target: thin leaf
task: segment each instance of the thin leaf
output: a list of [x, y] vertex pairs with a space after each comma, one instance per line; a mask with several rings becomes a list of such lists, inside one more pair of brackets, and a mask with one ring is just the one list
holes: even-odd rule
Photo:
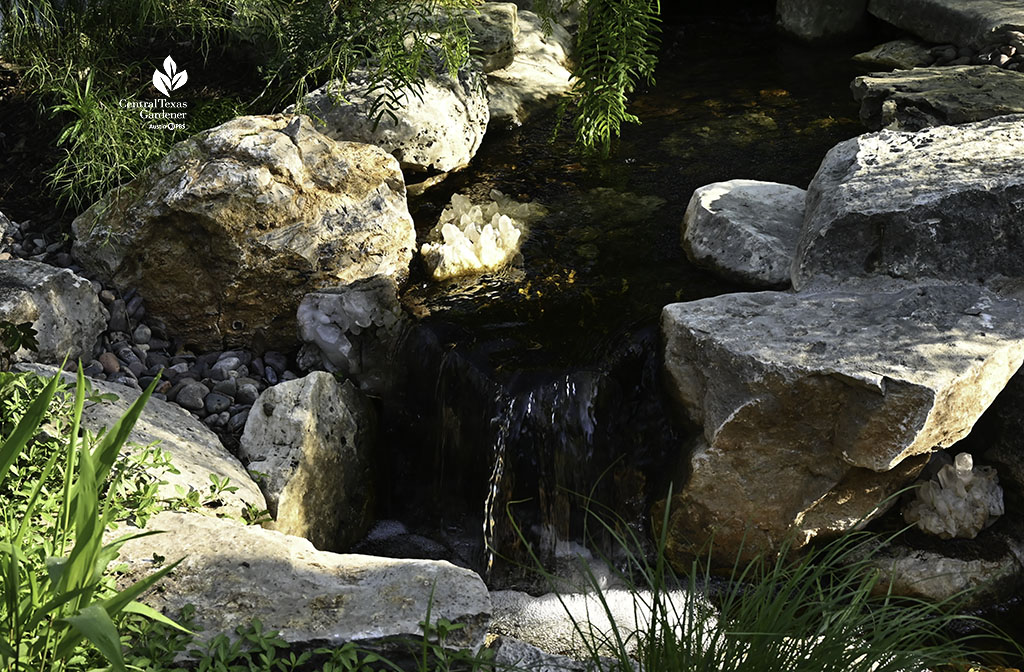
[[[78, 614], [60, 620], [67, 623], [82, 636], [91, 641], [111, 665], [116, 672], [127, 672], [124, 662], [121, 647], [120, 637], [114, 624], [107, 612], [98, 605], [91, 605], [81, 610]], [[62, 651], [58, 646], [57, 657], [65, 657], [70, 653], [70, 649]]]
[[50, 403], [60, 381], [60, 374], [56, 374], [47, 384], [31, 404], [12, 433], [0, 448], [0, 484], [2, 484], [11, 467], [23, 450], [28, 441], [36, 435], [38, 428], [46, 414]]

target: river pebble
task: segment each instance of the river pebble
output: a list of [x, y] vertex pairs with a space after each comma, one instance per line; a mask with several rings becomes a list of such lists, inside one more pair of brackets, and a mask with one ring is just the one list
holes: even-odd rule
[[151, 330], [146, 324], [139, 324], [133, 332], [133, 338], [136, 344], [148, 344], [153, 336]]
[[175, 397], [175, 401], [184, 408], [193, 411], [197, 411], [204, 408], [205, 397], [210, 393], [209, 387], [197, 381], [190, 381], [182, 386], [177, 392]]
[[98, 360], [104, 373], [110, 375], [120, 371], [120, 363], [115, 355], [108, 351], [109, 352], [104, 352], [99, 356]]
[[212, 392], [205, 397], [204, 404], [206, 412], [210, 414], [217, 414], [227, 410], [231, 405], [232, 401], [230, 397], [217, 392]]
[[256, 385], [250, 384], [239, 386], [235, 399], [238, 403], [250, 405], [254, 404], [258, 398], [260, 393]]

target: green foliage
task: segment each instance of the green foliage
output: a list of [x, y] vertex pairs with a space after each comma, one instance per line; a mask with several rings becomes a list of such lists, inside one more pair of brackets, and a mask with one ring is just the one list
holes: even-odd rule
[[0, 497], [7, 505], [0, 510], [0, 664], [6, 670], [62, 670], [89, 662], [99, 654], [115, 670], [126, 670], [114, 618], [125, 612], [138, 614], [174, 626], [173, 622], [134, 599], [176, 565], [170, 565], [139, 582], [117, 592], [105, 571], [129, 536], [104, 544], [103, 535], [119, 511], [117, 498], [101, 499], [101, 488], [113, 471], [119, 452], [153, 389], [151, 385], [103, 437], [79, 436], [81, 416], [86, 396], [85, 380], [80, 368], [68, 417], [54, 417], [50, 406], [63, 391], [59, 374], [43, 384], [27, 375], [4, 374], [0, 390], [6, 412], [0, 456]]
[[578, 144], [586, 149], [600, 152], [604, 157], [609, 153], [612, 139], [618, 136], [623, 123], [639, 123], [638, 118], [627, 111], [628, 97], [641, 82], [652, 83], [659, 42], [660, 0], [589, 0], [581, 13], [573, 73], [576, 77], [573, 94], [577, 110], [573, 123]]
[[[214, 126], [242, 113], [259, 114], [273, 112], [300, 99], [311, 88], [335, 78], [346, 79], [355, 69], [365, 69], [371, 75], [371, 88], [380, 92], [373, 112], [378, 118], [402, 102], [395, 92], [402, 86], [417, 84], [434, 64], [430, 54], [437, 54], [442, 65], [453, 73], [467, 62], [469, 37], [461, 11], [474, 0], [431, 0], [409, 4], [401, 0], [185, 0], [92, 0], [88, 2], [48, 0], [0, 0], [3, 27], [0, 36], [0, 56], [18, 67], [24, 87], [40, 97], [41, 110], [66, 122], [58, 141], [67, 153], [49, 173], [51, 186], [62, 203], [79, 210], [110, 189], [130, 179], [190, 133]], [[190, 97], [188, 129], [154, 131], [139, 121], [137, 110], [124, 108], [122, 101], [151, 98], [150, 72], [170, 51], [186, 52], [205, 61], [234, 66], [239, 72], [226, 91], [198, 91]], [[261, 93], [244, 103], [236, 90], [249, 80], [264, 87]]]
[[0, 320], [0, 371], [5, 371], [10, 368], [14, 354], [22, 348], [32, 351], [37, 351], [38, 345], [36, 337], [37, 333], [30, 322], [15, 324], [6, 320]]

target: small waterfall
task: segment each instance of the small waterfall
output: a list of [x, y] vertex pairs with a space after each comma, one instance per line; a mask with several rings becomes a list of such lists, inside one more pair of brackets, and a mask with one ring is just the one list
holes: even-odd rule
[[488, 488], [483, 510], [483, 537], [486, 556], [486, 576], [490, 578], [494, 564], [495, 540], [495, 508], [497, 504], [505, 468], [506, 449], [513, 416], [515, 399], [508, 401], [504, 409], [494, 418], [495, 438], [493, 453], [493, 465], [488, 483]]

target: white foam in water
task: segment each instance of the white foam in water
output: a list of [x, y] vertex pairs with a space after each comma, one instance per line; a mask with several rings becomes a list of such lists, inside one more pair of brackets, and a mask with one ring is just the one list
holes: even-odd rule
[[462, 275], [498, 269], [510, 261], [518, 252], [528, 232], [528, 225], [547, 214], [547, 209], [533, 202], [518, 203], [495, 189], [489, 194], [493, 200], [482, 205], [474, 203], [466, 196], [455, 194], [442, 213], [438, 223], [427, 236], [433, 241], [422, 245], [421, 252], [434, 279], [441, 280]]

